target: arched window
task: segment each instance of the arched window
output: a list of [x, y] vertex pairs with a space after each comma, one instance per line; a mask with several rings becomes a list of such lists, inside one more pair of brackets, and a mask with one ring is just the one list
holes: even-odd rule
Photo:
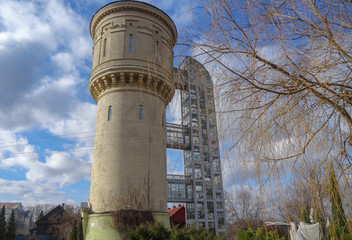
[[133, 37], [131, 33], [129, 36], [129, 53], [132, 53], [133, 49]]
[[107, 56], [106, 55], [107, 45], [107, 40], [105, 37], [103, 45], [103, 57]]
[[143, 120], [143, 105], [140, 105], [139, 108], [139, 120]]
[[112, 106], [109, 106], [108, 111], [108, 121], [110, 121], [112, 117]]
[[159, 43], [157, 40], [155, 43], [155, 52], [156, 60], [159, 61], [159, 56], [158, 58], [159, 52]]

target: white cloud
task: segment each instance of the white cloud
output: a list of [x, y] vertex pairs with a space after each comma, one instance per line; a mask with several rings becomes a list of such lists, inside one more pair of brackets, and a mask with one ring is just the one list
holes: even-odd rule
[[171, 123], [180, 124], [181, 124], [181, 108], [180, 95], [180, 91], [176, 89], [175, 94], [172, 100], [167, 107], [166, 115], [167, 117], [167, 122]]
[[[55, 204], [65, 202], [65, 193], [59, 190], [55, 185], [41, 184], [34, 184], [30, 182], [26, 181], [20, 181], [8, 180], [0, 178], [0, 193], [2, 201], [17, 201], [21, 202], [26, 205], [49, 204]], [[12, 198], [15, 196], [17, 199]]]
[[26, 176], [28, 180], [34, 183], [45, 183], [54, 184], [60, 187], [77, 182], [83, 178], [89, 179], [91, 166], [88, 162], [73, 158], [69, 153], [65, 152], [54, 152], [51, 156], [47, 157], [45, 163], [38, 162], [35, 166], [31, 167], [27, 173]]
[[53, 61], [61, 68], [65, 71], [67, 71], [69, 72], [74, 70], [75, 68], [74, 57], [70, 54], [66, 52], [60, 52], [58, 53], [52, 57]]
[[193, 8], [192, 1], [186, 0], [188, 1], [178, 1], [176, 8], [175, 6], [175, 11], [173, 15], [169, 16], [172, 18], [176, 25], [178, 29], [178, 32], [182, 32], [185, 27], [190, 24], [193, 23], [194, 18], [193, 13]]
[[[0, 130], [1, 139], [0, 159], [0, 169], [16, 172], [18, 168], [25, 172], [25, 180], [8, 180], [0, 177], [0, 201], [6, 201], [9, 196], [11, 201], [16, 200], [12, 197], [16, 197], [21, 201], [28, 205], [34, 203], [57, 203], [64, 202], [65, 194], [60, 188], [77, 182], [83, 179], [89, 180], [90, 176], [91, 165], [89, 160], [85, 154], [83, 158], [75, 155], [75, 148], [67, 152], [61, 152], [45, 151], [38, 149], [33, 145], [29, 144], [27, 139], [22, 137], [16, 136], [7, 131]], [[44, 161], [40, 161], [39, 157], [43, 154], [47, 156]], [[44, 153], [39, 154], [40, 151]]]
[[4, 99], [1, 104], [0, 119], [3, 123], [1, 127], [17, 129], [29, 128], [43, 123], [43, 115], [50, 114], [57, 118], [63, 117], [71, 110], [74, 104], [79, 104], [76, 94], [76, 90], [79, 85], [86, 84], [79, 76], [83, 73], [78, 70], [83, 69], [89, 73], [89, 67], [85, 62], [91, 53], [91, 40], [87, 30], [83, 26], [89, 25], [80, 16], [64, 5], [62, 1], [52, 0], [48, 1], [36, 1], [28, 2], [16, 1], [0, 2], [0, 17], [2, 24], [0, 36], [0, 82], [3, 87], [0, 92]]
[[[17, 196], [24, 201], [36, 201], [41, 198], [44, 203], [63, 201], [65, 197], [65, 192], [59, 190], [64, 186], [75, 183], [83, 179], [89, 180], [90, 174], [91, 148], [93, 142], [96, 106], [92, 103], [80, 101], [78, 89], [87, 86], [90, 67], [87, 61], [91, 54], [91, 47], [92, 43], [88, 31], [88, 23], [61, 0], [52, 0], [46, 1], [36, 0], [34, 1], [0, 1], [0, 79], [2, 100], [0, 104], [0, 168], [9, 171], [16, 171], [20, 168], [25, 174], [21, 180], [12, 180], [0, 179], [0, 201], [4, 201], [5, 195]], [[64, 149], [60, 151], [53, 151], [49, 149], [42, 149], [34, 143], [29, 145], [29, 141], [25, 136], [28, 131], [34, 134], [38, 129], [54, 136], [60, 135], [62, 139], [70, 139], [67, 144], [58, 143], [57, 149], [61, 144]], [[77, 133], [86, 131], [91, 133], [88, 137], [83, 137]], [[87, 150], [81, 151], [85, 146]], [[87, 76], [83, 80], [81, 76]]]

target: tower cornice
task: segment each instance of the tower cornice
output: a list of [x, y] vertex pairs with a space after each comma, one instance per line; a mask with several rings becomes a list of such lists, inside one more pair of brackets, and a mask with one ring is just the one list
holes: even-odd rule
[[162, 99], [166, 105], [170, 102], [174, 94], [175, 88], [172, 79], [170, 79], [169, 75], [165, 75], [150, 69], [147, 70], [136, 67], [128, 67], [125, 66], [121, 67], [112, 67], [100, 72], [96, 73], [90, 78], [89, 85], [89, 89], [92, 96], [97, 103], [100, 97], [105, 93], [110, 90], [128, 88], [133, 88], [137, 90], [146, 90], [152, 92]]
[[132, 10], [144, 12], [152, 15], [156, 17], [164, 23], [170, 30], [172, 34], [173, 45], [175, 45], [177, 37], [177, 29], [174, 23], [168, 15], [161, 10], [157, 8], [150, 6], [149, 4], [137, 1], [117, 1], [106, 5], [97, 11], [91, 20], [90, 25], [90, 32], [92, 39], [94, 39], [97, 26], [102, 19], [108, 15], [118, 11], [125, 10]]

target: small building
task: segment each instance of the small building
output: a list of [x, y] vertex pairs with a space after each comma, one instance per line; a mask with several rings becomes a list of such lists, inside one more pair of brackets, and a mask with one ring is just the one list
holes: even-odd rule
[[15, 215], [16, 227], [16, 235], [28, 235], [30, 230], [29, 223], [30, 219], [29, 215], [29, 211], [24, 211], [22, 204], [19, 202], [16, 202], [12, 203], [0, 203], [0, 209], [2, 209], [5, 205], [5, 218], [7, 223], [10, 218], [12, 210], [14, 210]]
[[63, 217], [65, 212], [64, 205], [59, 205], [53, 209], [41, 218], [36, 221], [35, 224], [36, 224], [35, 235], [40, 239], [45, 239], [43, 238], [45, 235], [46, 239], [55, 239], [51, 234], [50, 229], [56, 224], [60, 223], [60, 222]]
[[184, 227], [186, 224], [186, 217], [185, 207], [180, 205], [179, 206], [171, 208], [168, 209], [168, 213], [170, 214], [170, 221], [172, 225], [176, 225], [179, 227]]

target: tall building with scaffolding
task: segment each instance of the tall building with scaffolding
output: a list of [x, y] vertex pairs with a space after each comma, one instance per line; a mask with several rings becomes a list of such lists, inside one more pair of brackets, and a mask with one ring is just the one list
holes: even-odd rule
[[182, 63], [178, 69], [174, 69], [174, 77], [176, 88], [180, 90], [181, 102], [181, 125], [173, 124], [166, 124], [167, 128], [167, 147], [173, 149], [178, 149], [183, 151], [184, 175], [168, 175], [168, 202], [177, 203], [184, 203], [186, 207], [186, 211], [187, 225], [193, 225], [199, 228], [203, 227], [217, 234], [226, 233], [225, 208], [221, 168], [214, 99], [213, 84], [210, 76], [205, 67], [193, 58], [187, 57]]

